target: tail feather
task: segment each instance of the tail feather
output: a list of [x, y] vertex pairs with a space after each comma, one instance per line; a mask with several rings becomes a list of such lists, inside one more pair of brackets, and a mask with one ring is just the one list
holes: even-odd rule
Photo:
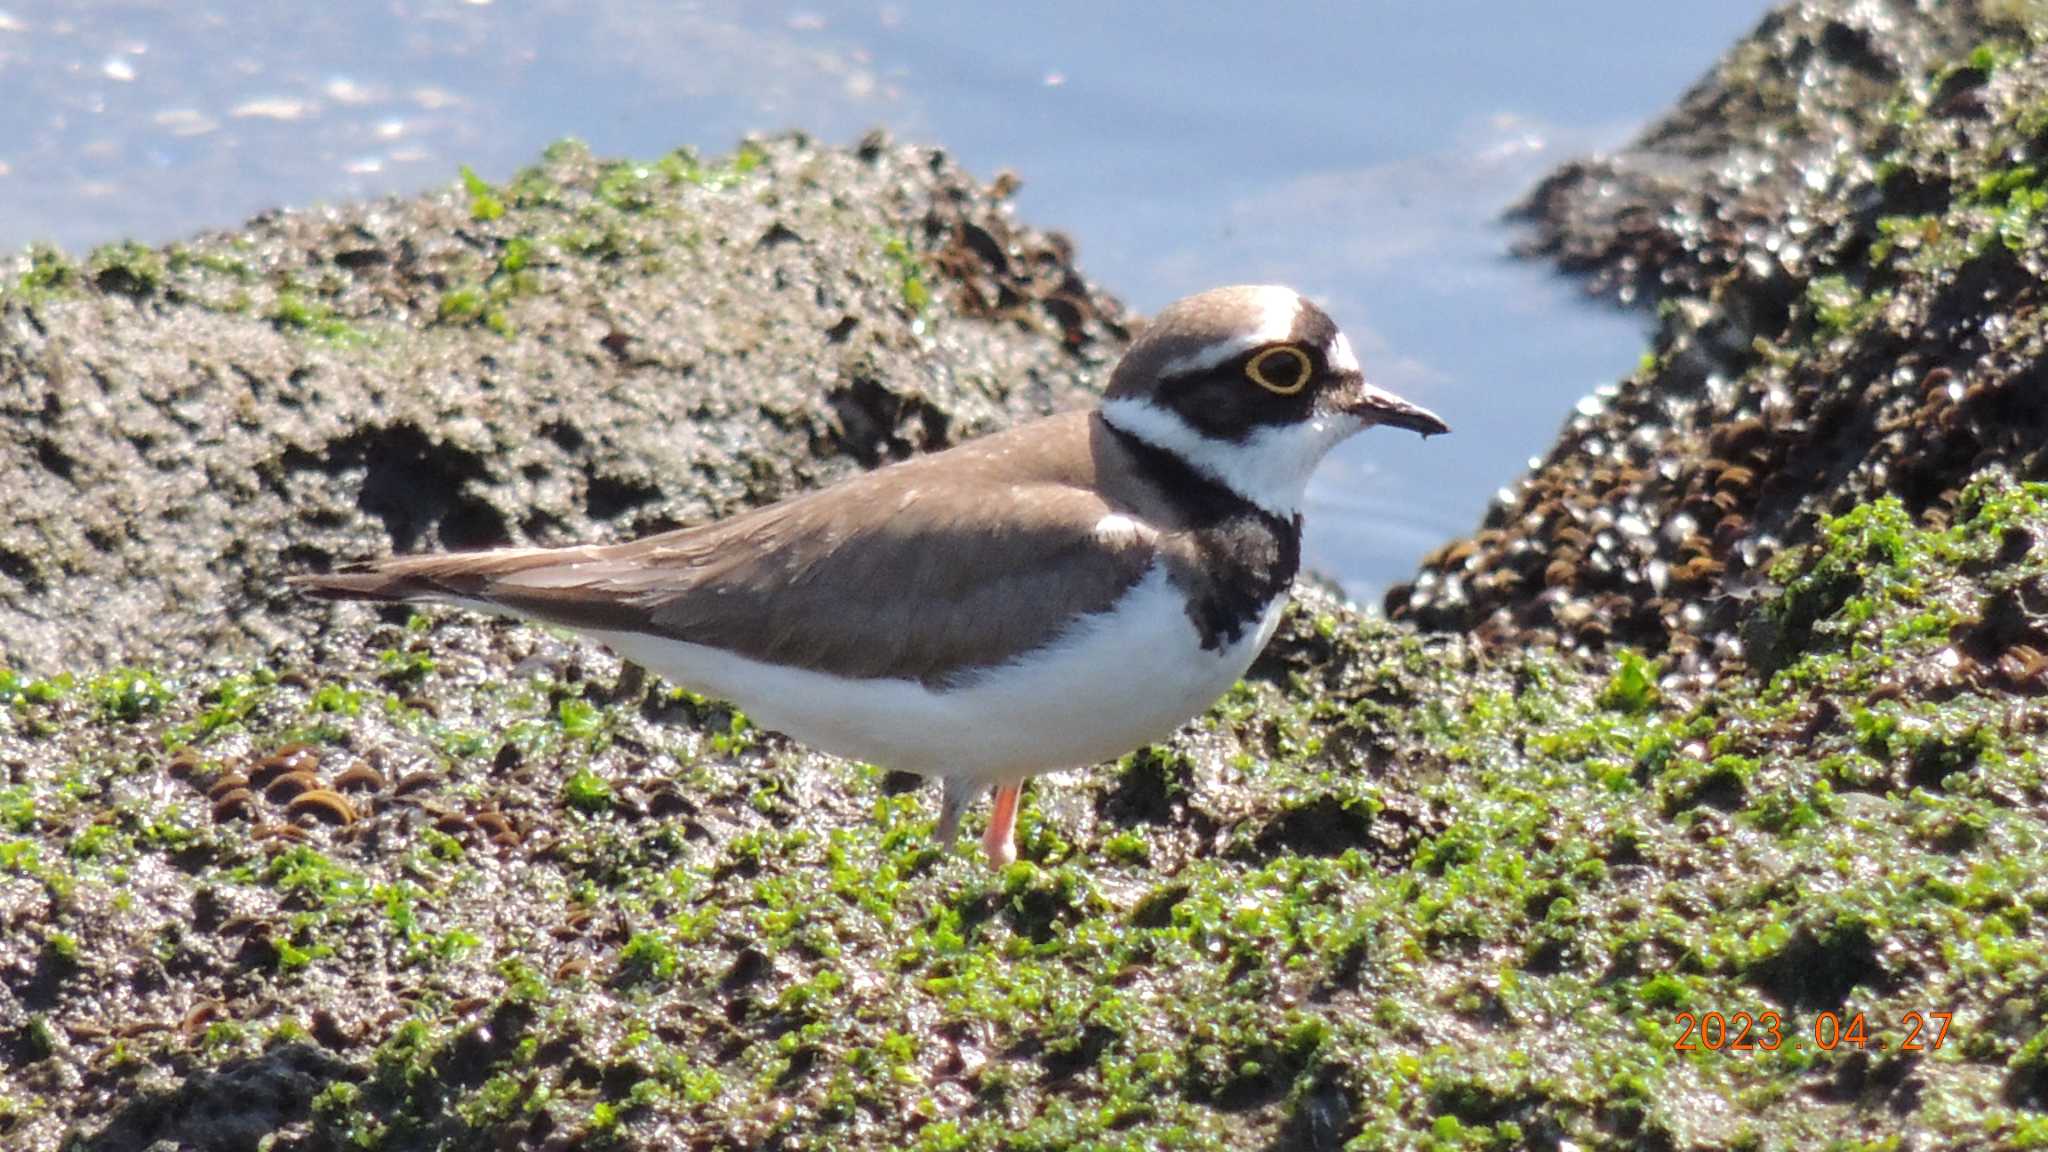
[[525, 571], [573, 563], [588, 556], [588, 548], [517, 548], [481, 552], [392, 557], [349, 564], [330, 573], [288, 576], [287, 584], [304, 595], [319, 599], [374, 602], [471, 601], [489, 598], [492, 583]]

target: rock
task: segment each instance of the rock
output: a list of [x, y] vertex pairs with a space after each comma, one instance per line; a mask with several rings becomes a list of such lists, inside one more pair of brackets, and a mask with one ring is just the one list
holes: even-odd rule
[[1776, 11], [1670, 113], [1619, 155], [1572, 163], [1548, 179], [1520, 209], [1536, 231], [1526, 250], [1586, 275], [1593, 290], [1664, 303], [1654, 352], [1631, 378], [1579, 405], [1552, 451], [1489, 511], [1479, 534], [1441, 551], [1386, 601], [1390, 616], [1516, 646], [1537, 636], [1592, 649], [1616, 643], [1674, 654], [1689, 668], [1732, 667], [1742, 659], [1737, 623], [1779, 556], [1811, 545], [1819, 519], [1887, 494], [1939, 524], [1966, 479], [1990, 467], [2023, 479], [2048, 476], [2048, 394], [2041, 386], [2044, 254], [2041, 103], [2048, 98], [2048, 58], [2023, 50], [2039, 8], [1815, 0]]
[[88, 279], [41, 255], [41, 275], [0, 297], [0, 485], [11, 505], [0, 535], [0, 652], [17, 669], [249, 654], [301, 632], [316, 613], [280, 587], [283, 574], [390, 551], [621, 538], [716, 516], [1085, 400], [1124, 341], [1124, 311], [1078, 276], [1065, 241], [1012, 224], [1005, 206], [938, 152], [882, 143], [855, 154], [792, 137], [748, 144], [730, 160], [709, 165], [681, 152], [648, 164], [599, 161], [568, 145], [504, 187], [277, 215], [157, 252], [131, 245], [102, 250]]

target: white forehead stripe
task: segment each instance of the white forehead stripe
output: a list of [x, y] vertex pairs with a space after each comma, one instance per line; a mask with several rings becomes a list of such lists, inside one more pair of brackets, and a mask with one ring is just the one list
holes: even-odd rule
[[1346, 335], [1339, 330], [1328, 351], [1328, 366], [1333, 372], [1362, 374], [1362, 367]]
[[1252, 329], [1233, 337], [1209, 345], [1195, 352], [1168, 362], [1161, 367], [1160, 376], [1175, 376], [1212, 369], [1255, 347], [1287, 340], [1302, 306], [1302, 298], [1293, 290], [1282, 286], [1259, 286], [1253, 290], [1260, 318]]

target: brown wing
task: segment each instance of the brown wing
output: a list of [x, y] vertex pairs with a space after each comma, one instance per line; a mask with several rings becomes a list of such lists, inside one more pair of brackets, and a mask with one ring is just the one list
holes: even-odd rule
[[614, 546], [517, 550], [375, 561], [357, 570], [295, 581], [314, 595], [377, 600], [458, 599], [493, 603], [518, 614], [574, 627], [650, 632], [766, 660], [857, 678], [901, 677], [939, 684], [962, 672], [998, 665], [1052, 637], [1078, 617], [1110, 608], [1153, 564], [1156, 540], [1148, 530], [1097, 531], [1102, 520], [1116, 511], [1094, 488], [1074, 482], [1088, 471], [1089, 449], [1081, 446], [1080, 467], [1034, 469], [1019, 483], [1016, 454], [1026, 444], [999, 437], [950, 453], [866, 474], [842, 485], [720, 522]]

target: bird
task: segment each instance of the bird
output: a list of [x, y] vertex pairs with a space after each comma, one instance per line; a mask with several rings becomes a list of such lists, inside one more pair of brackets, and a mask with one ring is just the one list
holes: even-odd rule
[[1219, 287], [1171, 303], [1145, 325], [1113, 369], [1099, 405], [1052, 415], [722, 519], [620, 543], [393, 556], [289, 578], [301, 593], [332, 600], [442, 604], [562, 627], [699, 694], [731, 702], [759, 724], [828, 754], [944, 781], [934, 839], [949, 846], [973, 803], [994, 793], [981, 848], [992, 868], [1013, 863], [1020, 791], [1031, 776], [1099, 763], [1166, 739], [1233, 687], [1276, 631], [1301, 562], [1302, 508], [1311, 474], [1333, 446], [1370, 427], [1389, 426], [1429, 436], [1450, 431], [1438, 415], [1369, 382], [1350, 342], [1323, 308], [1288, 287]]

